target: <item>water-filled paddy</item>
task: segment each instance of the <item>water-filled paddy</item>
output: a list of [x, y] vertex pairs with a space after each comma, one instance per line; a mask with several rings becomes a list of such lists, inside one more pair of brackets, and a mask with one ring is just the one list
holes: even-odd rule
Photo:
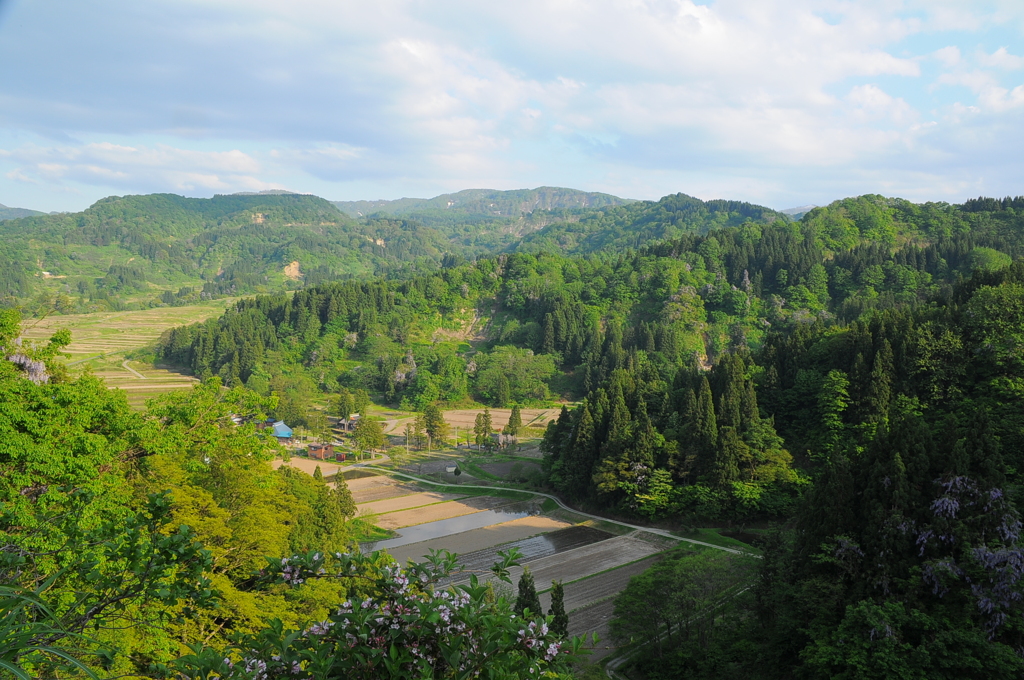
[[362, 545], [364, 552], [391, 548], [442, 537], [526, 517], [539, 514], [539, 504], [534, 501], [508, 503], [498, 508], [477, 511], [474, 509], [472, 513], [411, 526], [401, 529], [399, 537]]

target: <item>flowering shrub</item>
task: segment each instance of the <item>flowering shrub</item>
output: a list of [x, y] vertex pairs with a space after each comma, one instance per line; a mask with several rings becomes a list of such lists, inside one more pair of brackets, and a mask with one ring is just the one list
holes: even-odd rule
[[[349, 596], [327, 620], [309, 623], [303, 630], [287, 630], [275, 619], [256, 635], [238, 637], [227, 651], [198, 646], [174, 665], [179, 677], [193, 679], [268, 680], [272, 678], [318, 679], [339, 678], [525, 678], [556, 677], [582, 645], [580, 638], [567, 642], [552, 634], [545, 619], [518, 618], [505, 598], [493, 598], [493, 590], [471, 575], [469, 584], [442, 589], [436, 585], [458, 569], [454, 554], [433, 552], [428, 562], [403, 567], [382, 563], [374, 556], [338, 553], [330, 555], [315, 553], [271, 561], [260, 580], [297, 586], [312, 578], [335, 578], [345, 582]], [[497, 577], [509, 582], [508, 568], [516, 564], [517, 552], [509, 551], [492, 570]]]

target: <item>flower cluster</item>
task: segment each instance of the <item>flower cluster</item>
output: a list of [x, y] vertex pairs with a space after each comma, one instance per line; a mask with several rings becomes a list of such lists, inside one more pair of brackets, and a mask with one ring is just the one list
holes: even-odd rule
[[[243, 662], [223, 665], [219, 673], [227, 680], [264, 680], [289, 677], [300, 679], [318, 677], [374, 678], [468, 677], [538, 677], [551, 670], [560, 671], [572, 652], [564, 647], [543, 620], [525, 621], [511, 613], [511, 604], [501, 597], [497, 602], [487, 597], [488, 589], [471, 576], [469, 584], [440, 589], [437, 584], [458, 568], [453, 555], [433, 555], [428, 563], [411, 565], [406, 569], [394, 564], [382, 564], [381, 555], [332, 554], [329, 573], [324, 568], [326, 558], [316, 553], [271, 562], [269, 573], [288, 585], [299, 586], [310, 578], [331, 577], [345, 584], [350, 594], [327, 620], [310, 623], [301, 631], [287, 631], [280, 622], [270, 622], [270, 627], [258, 634], [240, 639], [231, 653]], [[179, 668], [184, 677], [199, 677], [198, 668]], [[507, 570], [513, 558], [506, 557], [506, 563], [497, 566]]]
[[26, 373], [26, 377], [31, 381], [38, 384], [46, 384], [49, 380], [49, 376], [46, 371], [46, 367], [44, 361], [34, 360], [22, 353], [16, 353], [7, 357], [8, 361], [20, 367]]

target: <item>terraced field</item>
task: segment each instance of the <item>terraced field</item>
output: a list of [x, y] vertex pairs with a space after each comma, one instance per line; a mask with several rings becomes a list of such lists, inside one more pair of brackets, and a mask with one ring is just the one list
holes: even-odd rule
[[198, 381], [191, 376], [170, 370], [153, 368], [134, 362], [119, 362], [114, 365], [107, 358], [90, 362], [95, 365], [106, 360], [109, 364], [98, 370], [94, 370], [94, 375], [103, 379], [109, 388], [125, 390], [129, 404], [136, 408], [142, 408], [146, 400], [168, 392], [192, 388]]
[[164, 331], [176, 326], [198, 322], [221, 314], [234, 300], [225, 299], [199, 305], [120, 312], [102, 312], [78, 315], [54, 316], [39, 320], [26, 320], [23, 324], [23, 337], [37, 341], [46, 340], [56, 329], [67, 328], [72, 332], [72, 342], [65, 350], [70, 356], [67, 363], [73, 372], [88, 367], [111, 388], [124, 390], [131, 405], [138, 408], [143, 406], [146, 399], [171, 391], [190, 388], [197, 382], [190, 376], [164, 368], [156, 368], [132, 362], [125, 362], [125, 353], [153, 344]]
[[418, 487], [400, 482], [384, 476], [369, 476], [353, 479], [345, 479], [357, 505], [414, 493], [420, 490]]
[[415, 526], [498, 508], [511, 502], [509, 500], [483, 496], [461, 500], [453, 500], [428, 506], [378, 515], [374, 523], [383, 528], [392, 529]]
[[[459, 555], [463, 570], [441, 585], [467, 583], [473, 573], [483, 581], [491, 576], [489, 569], [498, 558], [497, 551], [518, 548], [522, 555], [520, 562], [531, 570], [545, 610], [551, 605], [549, 589], [554, 580], [564, 583], [571, 634], [597, 632], [601, 640], [593, 650], [597, 659], [612, 651], [606, 626], [613, 613], [613, 599], [633, 577], [652, 565], [663, 551], [675, 543], [671, 539], [622, 527], [622, 536], [579, 523], [572, 513], [558, 513], [563, 519], [536, 514], [539, 501], [523, 503], [488, 496], [468, 497], [431, 491], [381, 476], [349, 480], [349, 485], [361, 511], [374, 514], [374, 521], [383, 528], [397, 529], [400, 536], [364, 546], [368, 550], [384, 549], [401, 563], [425, 558], [430, 550], [448, 550]], [[509, 570], [514, 585], [524, 567]]]
[[409, 560], [420, 561], [428, 555], [430, 550], [446, 550], [461, 555], [498, 546], [504, 547], [508, 543], [570, 527], [569, 523], [546, 516], [528, 516], [522, 518], [403, 546], [388, 549], [389, 553], [399, 562], [403, 564]]
[[457, 499], [464, 496], [453, 494], [445, 494], [429, 492], [422, 492], [371, 502], [363, 503], [358, 506], [359, 514], [381, 514], [416, 508]]

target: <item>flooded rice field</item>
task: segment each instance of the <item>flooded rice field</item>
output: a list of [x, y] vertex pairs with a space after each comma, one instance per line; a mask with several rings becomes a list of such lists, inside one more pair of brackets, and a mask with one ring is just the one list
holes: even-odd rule
[[388, 550], [399, 563], [404, 564], [409, 560], [420, 561], [424, 560], [431, 550], [448, 550], [461, 556], [462, 555], [534, 536], [541, 533], [555, 531], [570, 527], [570, 523], [541, 515], [532, 515], [526, 517], [446, 536], [398, 547], [393, 547]]
[[[459, 555], [459, 562], [467, 573], [476, 573], [487, 572], [494, 563], [499, 560], [498, 551], [506, 551], [512, 548], [518, 548], [522, 554], [521, 561], [525, 563], [565, 552], [613, 538], [613, 534], [585, 526], [573, 526], [500, 545], [493, 545], [483, 549]], [[456, 576], [450, 582], [457, 581], [461, 579]]]
[[[539, 503], [535, 501], [510, 502], [491, 509], [479, 509], [479, 504], [501, 500], [487, 497], [474, 499], [477, 507], [469, 506], [468, 502], [451, 502], [423, 509], [428, 510], [445, 506], [464, 506], [469, 508], [468, 512], [435, 521], [430, 521], [402, 528], [399, 537], [361, 545], [363, 552], [392, 548], [446, 536], [526, 517], [539, 514]], [[378, 526], [384, 526], [389, 516], [420, 512], [414, 510], [380, 516], [377, 522]], [[450, 512], [458, 512], [459, 508], [453, 508]]]
[[[534, 577], [536, 587], [538, 591], [550, 588], [553, 581], [569, 582], [619, 567], [663, 551], [661, 547], [631, 536], [620, 536], [527, 562]], [[513, 583], [517, 583], [524, 568], [514, 566], [510, 571]], [[469, 577], [457, 581], [462, 582]]]
[[[530, 502], [525, 505], [521, 502], [516, 502], [494, 497], [480, 496], [445, 502], [421, 507], [378, 515], [374, 521], [377, 526], [388, 529], [400, 529], [428, 523], [436, 523], [441, 520], [490, 511], [518, 516], [525, 516], [531, 514], [530, 508], [536, 507], [536, 503]], [[471, 529], [501, 521], [500, 519], [481, 524], [465, 525]], [[463, 530], [458, 522], [452, 524], [456, 529], [447, 533], [456, 533]], [[517, 508], [521, 506], [527, 509], [520, 512]]]

